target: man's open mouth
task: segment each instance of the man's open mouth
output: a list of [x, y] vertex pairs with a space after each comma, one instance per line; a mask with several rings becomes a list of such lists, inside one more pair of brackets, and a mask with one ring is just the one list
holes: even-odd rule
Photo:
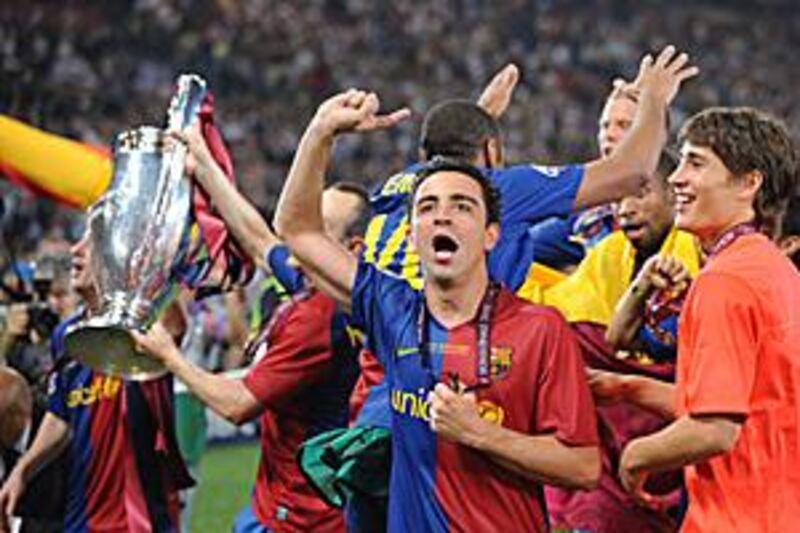
[[432, 244], [434, 252], [434, 256], [437, 261], [449, 261], [458, 250], [459, 246], [455, 239], [447, 235], [441, 234], [434, 236]]

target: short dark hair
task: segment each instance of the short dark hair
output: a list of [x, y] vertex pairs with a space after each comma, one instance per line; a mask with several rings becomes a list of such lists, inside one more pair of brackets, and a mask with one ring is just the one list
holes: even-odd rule
[[420, 147], [424, 152], [426, 158], [430, 159], [439, 156], [470, 163], [479, 155], [483, 145], [487, 140], [492, 139], [500, 140], [500, 128], [498, 122], [482, 108], [473, 102], [466, 100], [447, 100], [436, 105], [427, 113], [423, 122], [420, 137]]
[[787, 209], [782, 220], [781, 229], [780, 233], [782, 237], [794, 235], [795, 236], [800, 236], [800, 189], [796, 189], [791, 197], [788, 203]]
[[409, 218], [411, 214], [418, 189], [426, 179], [437, 173], [445, 171], [453, 171], [461, 173], [473, 179], [480, 185], [486, 210], [486, 225], [500, 222], [501, 204], [501, 196], [499, 191], [481, 169], [463, 161], [437, 156], [417, 171], [412, 191], [409, 200], [408, 206]]
[[667, 178], [675, 171], [679, 164], [679, 157], [673, 148], [665, 147], [660, 154], [656, 170], [656, 175], [663, 184], [667, 185]]
[[350, 181], [338, 181], [330, 186], [331, 189], [357, 196], [362, 202], [358, 217], [352, 221], [346, 229], [345, 236], [347, 238], [363, 236], [365, 232], [370, 219], [370, 214], [369, 204], [370, 198], [369, 193], [363, 185]]
[[689, 142], [695, 145], [710, 148], [736, 179], [751, 171], [759, 171], [763, 177], [763, 182], [755, 198], [754, 207], [757, 223], [766, 234], [774, 236], [792, 193], [797, 188], [797, 153], [795, 145], [784, 124], [777, 119], [761, 111], [747, 107], [713, 107], [692, 116], [682, 127], [679, 137], [681, 143]]

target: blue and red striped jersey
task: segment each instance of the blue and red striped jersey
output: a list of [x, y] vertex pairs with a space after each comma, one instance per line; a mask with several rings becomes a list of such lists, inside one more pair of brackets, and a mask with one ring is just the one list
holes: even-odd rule
[[125, 381], [119, 378], [102, 374], [63, 356], [63, 338], [66, 327], [80, 318], [76, 316], [59, 325], [53, 336], [53, 349], [58, 363], [50, 381], [48, 411], [68, 423], [71, 431], [69, 447], [68, 476], [64, 530], [70, 532], [177, 531], [179, 513], [177, 491], [191, 485], [192, 481], [178, 451], [173, 422], [172, 381], [170, 376], [142, 383]]
[[[425, 296], [398, 277], [381, 272], [373, 265], [362, 262], [355, 280], [352, 322], [365, 330], [368, 345], [385, 367], [392, 417], [392, 468], [389, 492], [389, 531], [545, 531], [546, 517], [540, 485], [504, 469], [487, 456], [469, 448], [439, 438], [429, 427], [429, 391], [447, 376], [457, 375], [467, 387], [476, 383], [477, 337], [475, 321], [448, 330], [431, 318], [427, 335], [429, 360], [421, 354], [418, 321]], [[481, 417], [524, 434], [552, 434], [567, 445], [597, 445], [594, 409], [576, 339], [561, 314], [550, 308], [528, 304], [503, 288], [498, 296], [491, 324], [490, 349], [490, 385], [476, 392]]]

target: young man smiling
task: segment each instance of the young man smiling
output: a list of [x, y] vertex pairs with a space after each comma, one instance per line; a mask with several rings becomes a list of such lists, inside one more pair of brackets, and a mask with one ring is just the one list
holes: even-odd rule
[[689, 505], [682, 531], [787, 531], [796, 528], [796, 511], [800, 506], [800, 394], [800, 306], [800, 277], [792, 264], [763, 232], [772, 235], [792, 192], [797, 188], [797, 151], [784, 126], [769, 116], [749, 108], [713, 108], [696, 115], [682, 128], [682, 163], [669, 180], [675, 192], [676, 226], [697, 235], [708, 254], [708, 261], [689, 291], [679, 324], [677, 386], [631, 381], [625, 387], [654, 409], [673, 414], [675, 422], [658, 433], [632, 441], [622, 455], [620, 473], [623, 484], [646, 501], [650, 497], [640, 489], [649, 472], [685, 466]]

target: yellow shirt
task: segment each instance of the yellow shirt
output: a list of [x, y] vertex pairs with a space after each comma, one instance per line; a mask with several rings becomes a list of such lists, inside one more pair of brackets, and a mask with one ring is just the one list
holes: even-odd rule
[[[607, 326], [610, 322], [617, 304], [632, 281], [636, 250], [621, 230], [617, 230], [604, 239], [589, 251], [574, 273], [566, 276], [536, 263], [531, 268], [525, 282], [518, 292], [519, 296], [535, 303], [550, 305], [560, 310], [569, 322], [590, 322]], [[680, 259], [694, 278], [700, 267], [700, 248], [691, 234], [672, 228], [659, 252]]]

